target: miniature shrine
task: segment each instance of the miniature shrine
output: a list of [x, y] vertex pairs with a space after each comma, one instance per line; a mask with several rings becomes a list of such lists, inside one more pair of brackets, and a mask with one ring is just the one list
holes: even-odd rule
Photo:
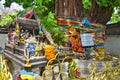
[[[62, 63], [67, 61], [71, 61], [74, 57], [74, 53], [69, 53], [70, 49], [68, 47], [64, 48], [60, 47], [54, 43], [49, 32], [48, 33], [42, 24], [41, 24], [36, 15], [34, 11], [35, 10], [30, 10], [23, 18], [17, 17], [15, 21], [15, 28], [9, 31], [8, 38], [9, 36], [9, 42], [5, 45], [4, 54], [5, 57], [13, 62], [14, 62], [19, 65], [24, 69], [28, 71], [28, 72], [35, 68], [39, 68], [41, 70], [38, 72], [43, 72], [39, 74], [42, 75], [44, 70], [45, 70], [45, 67], [51, 60], [50, 64], [55, 64], [57, 63], [59, 67], [60, 70], [61, 68], [60, 64], [62, 61]], [[62, 80], [62, 76], [60, 72], [58, 72], [60, 76], [61, 80]], [[52, 80], [55, 80], [55, 76], [53, 74]], [[27, 16], [28, 13], [31, 15]], [[25, 72], [23, 69], [22, 72]], [[35, 79], [30, 79], [33, 80]], [[24, 80], [24, 77], [23, 78]]]

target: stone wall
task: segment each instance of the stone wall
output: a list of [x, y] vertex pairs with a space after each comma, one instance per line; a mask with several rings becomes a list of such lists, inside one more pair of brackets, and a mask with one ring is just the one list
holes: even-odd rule
[[5, 42], [6, 44], [8, 39], [7, 38], [7, 34], [0, 34], [0, 47], [4, 48], [5, 46]]
[[105, 46], [106, 50], [110, 52], [111, 54], [120, 55], [120, 35], [109, 35], [108, 37], [107, 35], [107, 40], [105, 42]]

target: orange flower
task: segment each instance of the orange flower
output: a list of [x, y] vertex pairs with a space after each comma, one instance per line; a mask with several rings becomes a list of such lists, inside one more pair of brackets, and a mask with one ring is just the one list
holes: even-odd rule
[[45, 56], [47, 60], [53, 59], [55, 56], [55, 54], [54, 47], [50, 45], [46, 45], [44, 49], [45, 49]]

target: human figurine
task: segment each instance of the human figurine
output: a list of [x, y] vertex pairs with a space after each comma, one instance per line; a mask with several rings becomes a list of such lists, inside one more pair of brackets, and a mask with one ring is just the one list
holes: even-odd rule
[[40, 47], [38, 42], [35, 47], [35, 56], [39, 56], [39, 53]]
[[84, 54], [81, 41], [79, 36], [77, 35], [79, 35], [75, 29], [72, 31], [70, 31], [71, 35], [70, 37], [70, 41], [72, 45], [73, 50], [76, 52], [82, 53], [84, 56]]
[[30, 43], [29, 42], [29, 46], [28, 46], [30, 51], [36, 50], [35, 49], [35, 48], [34, 44]]
[[[35, 47], [36, 53], [35, 51], [35, 56], [37, 56], [41, 55], [42, 54], [42, 49], [43, 51], [44, 46], [43, 42], [41, 42], [39, 43], [38, 41]], [[40, 54], [40, 53], [41, 53], [41, 54]]]
[[35, 52], [35, 47], [34, 43], [29, 43], [29, 44], [28, 48], [30, 52], [29, 53], [29, 57], [31, 57], [36, 56], [33, 54], [35, 54], [34, 50]]
[[20, 36], [21, 38], [24, 34], [24, 30], [21, 30]]
[[14, 32], [10, 32], [9, 36], [10, 34], [10, 44], [14, 46], [15, 46], [15, 32], [13, 31]]
[[25, 36], [24, 30], [21, 30], [20, 37], [19, 38], [19, 42], [22, 43], [25, 41], [24, 34]]
[[18, 24], [16, 24], [16, 30], [15, 28], [16, 36], [17, 37], [18, 37], [20, 32], [20, 28]]
[[35, 36], [30, 35], [29, 40], [31, 43], [36, 43], [36, 39]]
[[71, 45], [70, 38], [70, 34], [66, 32], [65, 31], [64, 39], [64, 43], [65, 41], [64, 46], [65, 47], [73, 47]]
[[28, 39], [30, 35], [30, 33], [28, 32], [26, 32], [25, 37], [25, 39]]

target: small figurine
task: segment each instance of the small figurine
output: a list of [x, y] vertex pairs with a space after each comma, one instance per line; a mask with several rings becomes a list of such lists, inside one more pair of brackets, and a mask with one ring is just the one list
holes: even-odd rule
[[82, 23], [84, 26], [89, 27], [91, 26], [91, 24], [87, 18], [85, 18], [87, 17], [83, 18]]
[[29, 57], [31, 57], [35, 56], [35, 52], [33, 51], [35, 51], [35, 47], [34, 43], [29, 43], [28, 50], [29, 48], [29, 54], [28, 52]]
[[16, 28], [15, 33], [16, 31], [16, 36], [18, 37], [20, 32], [20, 28], [18, 24], [16, 24]]
[[34, 44], [29, 43], [29, 46], [28, 47], [30, 51], [36, 50], [35, 49], [35, 48]]
[[11, 43], [14, 47], [15, 45], [15, 32], [14, 31], [9, 34], [10, 36], [10, 45]]
[[72, 45], [73, 50], [77, 52], [79, 52], [83, 50], [84, 49], [80, 46], [82, 46], [81, 41], [78, 35], [79, 35], [75, 29], [74, 31], [70, 31], [71, 33], [70, 41]]
[[29, 39], [30, 42], [32, 43], [36, 43], [36, 39], [34, 35], [33, 37], [32, 34]]
[[35, 51], [35, 56], [39, 56], [39, 52], [40, 48], [39, 43], [37, 43], [35, 49], [36, 53]]
[[66, 32], [65, 31], [64, 39], [64, 43], [65, 41], [64, 46], [65, 47], [73, 47], [71, 45], [70, 38], [70, 34]]

